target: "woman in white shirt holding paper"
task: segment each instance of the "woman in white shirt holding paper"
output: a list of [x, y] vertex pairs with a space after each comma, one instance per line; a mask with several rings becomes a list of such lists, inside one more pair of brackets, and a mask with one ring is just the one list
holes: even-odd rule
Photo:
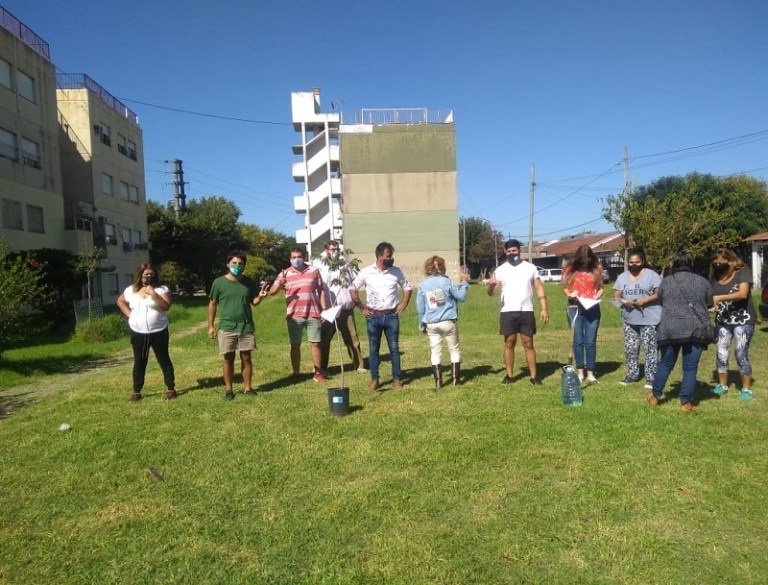
[[572, 349], [579, 380], [589, 384], [598, 382], [595, 376], [597, 334], [601, 316], [599, 301], [603, 294], [602, 266], [589, 246], [583, 245], [577, 249], [573, 258], [565, 268], [563, 282], [563, 290], [568, 299], [567, 315], [569, 323], [574, 327]]

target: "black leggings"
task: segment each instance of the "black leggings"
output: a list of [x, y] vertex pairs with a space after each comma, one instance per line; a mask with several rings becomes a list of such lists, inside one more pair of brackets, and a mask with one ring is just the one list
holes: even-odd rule
[[169, 332], [167, 327], [161, 331], [147, 334], [131, 331], [131, 341], [134, 355], [133, 378], [133, 392], [140, 392], [144, 386], [145, 374], [150, 348], [153, 350], [163, 373], [164, 382], [168, 390], [175, 389], [175, 377], [173, 365], [170, 359], [168, 348], [169, 344]]

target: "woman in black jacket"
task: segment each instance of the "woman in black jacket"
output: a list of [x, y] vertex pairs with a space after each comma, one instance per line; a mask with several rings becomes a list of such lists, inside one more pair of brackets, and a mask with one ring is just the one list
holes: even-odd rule
[[658, 343], [661, 353], [661, 358], [653, 384], [653, 388], [647, 399], [648, 405], [657, 406], [663, 398], [663, 389], [681, 351], [683, 355], [682, 362], [683, 376], [679, 395], [681, 404], [681, 412], [689, 413], [694, 410], [693, 397], [699, 361], [703, 351], [712, 340], [710, 332], [709, 308], [713, 306], [713, 296], [711, 286], [705, 278], [693, 273], [691, 256], [685, 252], [677, 252], [671, 263], [669, 273], [662, 281], [657, 290], [659, 302], [663, 308], [658, 333]]

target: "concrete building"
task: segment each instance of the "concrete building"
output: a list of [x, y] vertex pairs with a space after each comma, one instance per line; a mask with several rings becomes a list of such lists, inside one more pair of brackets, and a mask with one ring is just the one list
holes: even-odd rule
[[90, 252], [95, 246], [105, 249], [101, 274], [92, 285], [104, 304], [111, 304], [132, 279], [138, 264], [148, 258], [147, 226], [142, 133], [137, 117], [133, 112], [87, 75], [79, 74], [57, 74], [57, 85], [64, 200], [64, 220], [67, 232], [67, 248], [74, 253]]
[[319, 91], [292, 93], [293, 126], [302, 135], [302, 144], [294, 147], [294, 153], [302, 156], [302, 161], [293, 164], [293, 177], [305, 185], [304, 194], [294, 198], [294, 209], [305, 216], [305, 227], [296, 232], [297, 242], [306, 244], [312, 253], [317, 253], [328, 239], [339, 240], [366, 264], [374, 261], [374, 248], [380, 241], [390, 241], [395, 248], [396, 262], [416, 284], [422, 280], [423, 263], [429, 255], [437, 254], [445, 258], [450, 277], [457, 278], [460, 264], [459, 250], [455, 128], [452, 111], [440, 112], [421, 108], [405, 109], [366, 109], [356, 113], [353, 120], [342, 120], [338, 113], [321, 114]]
[[311, 92], [292, 92], [292, 119], [294, 128], [300, 135], [300, 143], [293, 146], [293, 153], [301, 156], [301, 160], [293, 163], [292, 173], [295, 181], [304, 185], [302, 194], [294, 197], [294, 210], [304, 216], [304, 227], [296, 231], [296, 243], [305, 244], [310, 255], [322, 252], [322, 244], [331, 239], [341, 240], [343, 236], [342, 226], [343, 222], [341, 206], [341, 185], [339, 177], [339, 135], [340, 113], [320, 113], [320, 89], [315, 89]]
[[62, 182], [60, 165], [54, 65], [50, 62], [50, 50], [47, 43], [0, 6], [0, 234], [14, 251], [37, 248], [63, 248], [64, 232]]

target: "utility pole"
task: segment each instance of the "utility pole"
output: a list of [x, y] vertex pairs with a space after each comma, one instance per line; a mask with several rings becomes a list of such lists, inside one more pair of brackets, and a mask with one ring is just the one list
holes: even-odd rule
[[465, 268], [467, 266], [466, 255], [466, 218], [461, 220], [462, 230], [462, 241], [463, 245], [462, 254], [462, 264]]
[[174, 159], [169, 161], [167, 160], [164, 162], [173, 164], [173, 169], [172, 173], [174, 177], [172, 184], [174, 188], [174, 206], [176, 218], [178, 220], [182, 213], [186, 212], [186, 195], [184, 189], [185, 182], [183, 177], [182, 160], [178, 159]]
[[[630, 174], [628, 146], [624, 145], [624, 156], [622, 161], [623, 163], [625, 184], [624, 187], [624, 198], [625, 204], [631, 196], [633, 191]], [[624, 271], [628, 269], [629, 234], [628, 234], [625, 225], [624, 228]]]
[[534, 206], [535, 188], [536, 184], [535, 179], [535, 163], [531, 163], [530, 180], [529, 217], [528, 246], [528, 259], [531, 263], [533, 259], [533, 242], [534, 220]]

